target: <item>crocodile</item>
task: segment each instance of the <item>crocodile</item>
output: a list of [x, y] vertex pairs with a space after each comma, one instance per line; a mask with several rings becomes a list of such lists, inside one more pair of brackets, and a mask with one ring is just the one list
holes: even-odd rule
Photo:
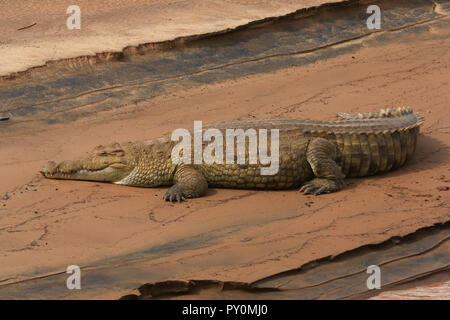
[[266, 165], [259, 162], [249, 163], [249, 143], [247, 138], [245, 150], [239, 149], [234, 153], [237, 158], [240, 151], [245, 153], [245, 163], [180, 163], [172, 160], [172, 150], [178, 142], [172, 140], [170, 135], [164, 135], [160, 138], [136, 142], [114, 143], [98, 146], [86, 155], [74, 160], [68, 160], [57, 163], [50, 161], [40, 169], [45, 178], [100, 181], [136, 187], [152, 187], [171, 186], [162, 198], [167, 201], [179, 201], [204, 196], [208, 187], [273, 190], [300, 188], [303, 193], [316, 195], [338, 191], [344, 188], [344, 177], [362, 177], [390, 171], [404, 165], [414, 154], [420, 125], [424, 122], [424, 117], [407, 108], [382, 109], [378, 112], [353, 114], [338, 113], [340, 119], [332, 121], [289, 119], [238, 120], [207, 125], [201, 129], [215, 128], [223, 132], [227, 129], [278, 129], [279, 141], [278, 171], [272, 175], [262, 175], [259, 170]]

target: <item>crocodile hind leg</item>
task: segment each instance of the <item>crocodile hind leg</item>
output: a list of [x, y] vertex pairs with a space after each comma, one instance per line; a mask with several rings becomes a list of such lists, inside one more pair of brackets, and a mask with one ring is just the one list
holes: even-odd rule
[[193, 198], [200, 197], [206, 193], [208, 186], [207, 182], [202, 173], [193, 167], [188, 165], [180, 165], [176, 170], [174, 176], [174, 184], [165, 194], [163, 198], [167, 201], [176, 201], [180, 202], [188, 198]]
[[307, 155], [307, 160], [310, 165], [315, 176], [315, 178], [307, 182], [301, 187], [300, 191], [306, 194], [312, 194], [316, 195], [324, 193], [328, 193], [340, 190], [343, 186], [343, 180], [345, 176], [342, 172], [340, 167], [335, 163], [336, 155], [336, 146], [331, 142], [323, 138], [315, 138], [308, 144]]

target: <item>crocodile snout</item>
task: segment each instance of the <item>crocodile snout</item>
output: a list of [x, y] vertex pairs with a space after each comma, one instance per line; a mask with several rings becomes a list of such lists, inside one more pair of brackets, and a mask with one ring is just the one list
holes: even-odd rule
[[40, 172], [45, 176], [55, 173], [57, 166], [56, 162], [50, 161], [48, 163], [42, 166]]

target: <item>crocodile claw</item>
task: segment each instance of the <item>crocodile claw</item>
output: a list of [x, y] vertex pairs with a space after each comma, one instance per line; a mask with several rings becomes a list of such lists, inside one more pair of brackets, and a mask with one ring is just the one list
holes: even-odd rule
[[312, 180], [307, 182], [301, 187], [299, 191], [308, 194], [318, 195], [321, 194], [333, 192], [338, 190], [342, 187], [341, 184], [336, 181], [320, 178], [316, 178]]
[[165, 201], [176, 202], [174, 201], [181, 202], [186, 200], [186, 199], [183, 194], [183, 191], [177, 186], [173, 186], [164, 194], [163, 198]]
[[314, 185], [303, 185], [299, 191], [304, 193], [307, 194], [319, 195], [320, 194], [325, 193], [327, 192], [325, 187], [321, 187]]

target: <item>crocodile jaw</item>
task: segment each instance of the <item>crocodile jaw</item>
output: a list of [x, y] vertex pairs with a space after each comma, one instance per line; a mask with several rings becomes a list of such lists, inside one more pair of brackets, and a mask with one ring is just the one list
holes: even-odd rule
[[46, 178], [55, 179], [78, 180], [83, 180], [107, 182], [117, 182], [122, 180], [129, 175], [129, 170], [123, 170], [121, 163], [114, 164], [114, 163], [100, 169], [92, 170], [84, 168], [80, 168], [76, 161], [70, 163], [67, 161], [57, 164], [51, 161], [42, 167], [41, 172]]

